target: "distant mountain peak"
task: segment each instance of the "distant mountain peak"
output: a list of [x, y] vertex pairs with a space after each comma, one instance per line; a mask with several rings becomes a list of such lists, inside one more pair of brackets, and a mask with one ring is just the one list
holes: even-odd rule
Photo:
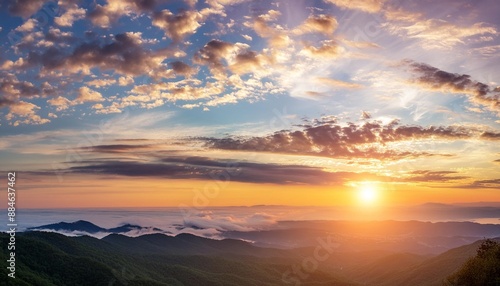
[[145, 227], [128, 223], [126, 223], [120, 226], [112, 228], [104, 228], [96, 225], [91, 222], [83, 220], [79, 220], [74, 222], [62, 222], [51, 224], [28, 228], [27, 230], [32, 231], [48, 230], [58, 232], [76, 232], [92, 234], [100, 233], [104, 233], [108, 232], [113, 234], [114, 233], [120, 234], [131, 232], [135, 232], [138, 234], [143, 234], [143, 232], [154, 232], [161, 233], [166, 232], [160, 228], [152, 227]]

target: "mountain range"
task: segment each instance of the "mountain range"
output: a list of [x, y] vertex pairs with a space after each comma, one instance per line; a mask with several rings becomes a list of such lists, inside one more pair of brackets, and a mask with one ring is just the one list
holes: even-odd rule
[[[333, 248], [336, 243], [327, 232], [315, 237], [316, 243], [310, 246], [289, 248], [260, 247], [252, 243], [236, 239], [215, 240], [185, 233], [174, 236], [158, 233], [134, 237], [113, 233], [99, 239], [89, 236], [71, 237], [52, 232], [27, 231], [16, 234], [16, 280], [4, 285], [342, 285], [372, 285], [376, 286], [401, 285], [442, 285], [443, 280], [456, 271], [469, 257], [474, 256], [481, 240], [450, 249], [438, 254], [424, 254], [404, 251], [397, 242], [392, 250], [387, 247]], [[77, 231], [103, 231], [99, 226], [83, 221], [72, 223], [53, 224], [51, 228]], [[7, 259], [9, 254], [6, 248], [2, 248], [0, 260], [2, 275], [7, 275]], [[0, 233], [0, 243], [7, 245], [9, 238], [8, 234]], [[366, 245], [377, 242], [365, 241]], [[313, 222], [311, 229], [316, 228]]]
[[[102, 239], [87, 236], [71, 237], [49, 232], [26, 232], [18, 234], [16, 248], [17, 270], [15, 283], [6, 285], [259, 285], [407, 285], [440, 285], [445, 278], [454, 272], [470, 257], [474, 255], [480, 241], [444, 252], [436, 256], [424, 256], [406, 253], [374, 252], [346, 252], [332, 253], [325, 261], [317, 261], [318, 267], [312, 271], [303, 266], [305, 261], [314, 254], [315, 248], [283, 249], [273, 249], [256, 247], [246, 242], [228, 239], [224, 240], [214, 240], [187, 234], [181, 234], [174, 237], [161, 234], [154, 234], [135, 237], [112, 234]], [[7, 275], [6, 261], [9, 254], [4, 247], [1, 253], [2, 275]], [[9, 236], [2, 233], [0, 237], [1, 243], [7, 244]], [[294, 269], [302, 270], [304, 277], [293, 274]], [[295, 280], [284, 278], [286, 273], [291, 273]]]
[[145, 227], [137, 225], [129, 224], [124, 224], [117, 227], [111, 228], [104, 228], [96, 225], [88, 221], [82, 220], [71, 222], [71, 223], [66, 222], [62, 222], [51, 224], [34, 227], [27, 228], [28, 231], [49, 231], [60, 232], [65, 234], [69, 233], [82, 234], [112, 233], [123, 233], [121, 234], [130, 233], [154, 232], [161, 233], [169, 233], [161, 229], [154, 227]]

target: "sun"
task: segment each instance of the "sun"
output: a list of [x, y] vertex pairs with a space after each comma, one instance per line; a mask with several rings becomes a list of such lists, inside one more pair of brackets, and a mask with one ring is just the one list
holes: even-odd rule
[[374, 185], [366, 183], [360, 186], [358, 192], [358, 198], [361, 203], [369, 205], [374, 204], [375, 204], [378, 198], [378, 191], [376, 187]]

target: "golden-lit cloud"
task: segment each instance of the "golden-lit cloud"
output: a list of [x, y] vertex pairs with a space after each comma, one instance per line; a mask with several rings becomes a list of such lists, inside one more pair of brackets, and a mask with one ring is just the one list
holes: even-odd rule
[[330, 35], [334, 32], [338, 25], [337, 21], [334, 17], [327, 15], [321, 14], [323, 15], [311, 16], [308, 18], [300, 25], [293, 30], [293, 33], [299, 35], [307, 33], [321, 33], [326, 35]]
[[327, 41], [323, 41], [319, 47], [305, 43], [304, 48], [300, 52], [300, 53], [309, 57], [322, 59], [337, 58], [343, 53], [344, 49], [340, 46], [334, 41], [330, 40], [325, 40]]
[[193, 34], [201, 25], [200, 23], [203, 19], [203, 15], [197, 11], [185, 11], [178, 14], [174, 14], [168, 10], [164, 10], [154, 14], [152, 24], [164, 30], [166, 35], [171, 38], [175, 41], [178, 41], [189, 35]]
[[75, 21], [82, 19], [86, 16], [87, 11], [83, 8], [79, 8], [77, 4], [73, 3], [70, 1], [59, 1], [59, 6], [64, 8], [64, 12], [59, 16], [54, 18], [54, 23], [58, 25], [58, 26], [67, 27], [71, 27]]
[[78, 95], [74, 102], [79, 104], [89, 102], [97, 102], [104, 101], [104, 98], [103, 98], [101, 93], [98, 92], [87, 87], [81, 87], [79, 90]]
[[16, 119], [12, 125], [17, 126], [21, 124], [35, 124], [35, 125], [48, 123], [51, 120], [41, 117], [35, 112], [41, 108], [34, 104], [28, 102], [22, 101], [14, 103], [9, 106], [9, 113], [5, 116], [7, 120], [11, 120]]
[[108, 27], [119, 19], [123, 16], [129, 16], [133, 14], [137, 15], [147, 11], [152, 11], [158, 4], [164, 1], [159, 0], [146, 1], [126, 0], [106, 0], [106, 3], [103, 5], [97, 4], [93, 10], [89, 12], [88, 16], [93, 24], [104, 28]]
[[48, 100], [47, 101], [51, 106], [55, 106], [57, 111], [60, 111], [65, 110], [71, 105], [71, 101], [64, 97], [60, 96], [56, 97], [55, 97]]
[[325, 0], [326, 2], [334, 4], [339, 7], [341, 8], [348, 9], [353, 9], [360, 10], [365, 12], [372, 13], [379, 12], [384, 4], [385, 0]]
[[318, 83], [330, 86], [334, 88], [353, 89], [362, 88], [363, 86], [359, 84], [355, 83], [342, 81], [334, 79], [322, 77], [319, 77], [316, 79]]

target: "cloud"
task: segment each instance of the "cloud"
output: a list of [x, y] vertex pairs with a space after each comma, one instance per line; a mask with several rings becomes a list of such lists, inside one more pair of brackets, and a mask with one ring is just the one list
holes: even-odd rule
[[177, 74], [182, 75], [185, 77], [189, 77], [195, 74], [197, 71], [196, 69], [185, 63], [180, 61], [175, 61], [170, 63], [174, 72]]
[[281, 49], [289, 45], [291, 41], [289, 35], [286, 35], [290, 32], [286, 30], [281, 26], [276, 24], [272, 24], [271, 22], [276, 20], [279, 15], [280, 15], [278, 11], [273, 10], [269, 10], [267, 13], [259, 15], [252, 20], [254, 21], [246, 21], [243, 26], [253, 29], [256, 34], [261, 37], [268, 39], [268, 44], [270, 48], [277, 49]]
[[239, 43], [231, 43], [218, 40], [211, 40], [201, 49], [195, 54], [194, 59], [195, 63], [207, 65], [209, 66], [212, 73], [213, 74], [220, 77], [225, 78], [225, 63], [233, 64], [232, 69], [237, 72], [246, 71], [248, 67], [258, 65], [257, 55], [253, 52], [249, 50], [249, 46], [247, 44]]
[[123, 76], [118, 78], [118, 82], [119, 86], [126, 86], [130, 85], [134, 83], [134, 81], [133, 77], [129, 76]]
[[350, 82], [347, 82], [329, 78], [323, 77], [319, 77], [315, 79], [318, 83], [326, 85], [334, 88], [349, 89], [357, 89], [363, 87], [362, 85]]
[[262, 213], [258, 213], [241, 217], [236, 217], [232, 215], [228, 216], [222, 216], [219, 214], [208, 211], [192, 211], [186, 213], [189, 215], [185, 217], [182, 226], [183, 233], [187, 229], [203, 230], [212, 229], [217, 230], [217, 234], [227, 231], [251, 231], [265, 228], [273, 225], [277, 222], [275, 216]]
[[332, 35], [338, 25], [337, 21], [334, 17], [327, 15], [321, 14], [323, 15], [313, 15], [308, 18], [300, 25], [293, 30], [294, 34], [300, 35], [308, 33], [321, 33], [327, 35]]
[[[295, 165], [284, 165], [241, 162], [230, 160], [215, 160], [204, 157], [168, 157], [154, 162], [122, 161], [109, 160], [105, 161], [91, 161], [84, 165], [71, 167], [65, 171], [73, 173], [100, 174], [116, 175], [138, 177], [156, 177], [168, 179], [184, 179], [215, 180], [224, 182], [233, 181], [252, 183], [265, 183], [289, 185], [320, 185], [336, 183], [343, 183], [350, 180], [366, 179], [383, 180], [388, 179], [369, 173], [339, 172], [332, 173], [324, 171], [320, 168]], [[116, 148], [111, 148], [111, 153], [115, 153]]]
[[24, 32], [32, 32], [36, 27], [38, 23], [39, 22], [35, 19], [31, 18], [32, 19], [29, 19], [20, 26], [15, 29], [15, 31]]
[[106, 78], [98, 78], [100, 79], [95, 79], [86, 83], [87, 85], [92, 86], [98, 88], [100, 88], [116, 84], [116, 79], [112, 78], [104, 79]]
[[500, 132], [494, 132], [486, 131], [481, 134], [481, 138], [489, 140], [496, 140], [500, 139]]
[[500, 189], [500, 179], [489, 179], [485, 180], [477, 180], [468, 185], [464, 185], [456, 186], [459, 188], [468, 188], [475, 189], [479, 188], [494, 189]]
[[429, 90], [465, 94], [469, 96], [469, 100], [474, 104], [485, 106], [489, 109], [500, 114], [500, 94], [491, 94], [495, 91], [486, 84], [473, 80], [469, 75], [452, 73], [447, 72], [423, 63], [419, 63], [409, 60], [403, 61], [403, 65], [408, 66], [411, 72], [417, 76], [417, 77], [411, 80], [414, 84]]
[[4, 97], [6, 96], [13, 100], [13, 99], [24, 98], [30, 98], [37, 97], [43, 94], [41, 90], [35, 86], [31, 82], [25, 81], [19, 81], [15, 75], [6, 73], [3, 73], [0, 79], [0, 91]]
[[386, 0], [325, 0], [325, 2], [328, 2], [333, 4], [341, 8], [348, 9], [354, 9], [359, 10], [370, 13], [375, 13], [380, 11], [385, 1]]
[[498, 57], [500, 54], [500, 45], [493, 45], [491, 46], [487, 46], [471, 49], [469, 52], [473, 54], [478, 54], [485, 58], [489, 58]]
[[52, 98], [46, 101], [52, 106], [55, 106], [57, 111], [61, 111], [65, 110], [71, 105], [71, 101], [64, 97], [60, 96], [54, 98]]
[[338, 45], [335, 41], [329, 40], [321, 42], [321, 46], [316, 47], [307, 43], [305, 43], [304, 47], [299, 53], [306, 56], [313, 58], [326, 59], [337, 58], [343, 53], [343, 48]]
[[364, 120], [371, 119], [372, 117], [370, 113], [366, 111], [362, 111], [361, 113], [361, 117], [360, 118]]
[[200, 12], [192, 10], [183, 11], [177, 14], [173, 14], [170, 10], [161, 10], [163, 11], [154, 13], [152, 23], [155, 26], [160, 28], [166, 32], [164, 33], [174, 41], [177, 42], [181, 40], [185, 37], [189, 35], [194, 34], [197, 29], [201, 26], [200, 22], [205, 18]]
[[165, 1], [157, 0], [107, 0], [105, 5], [97, 4], [94, 10], [89, 12], [88, 17], [94, 25], [106, 28], [110, 27], [116, 21], [123, 16], [129, 16], [133, 14], [139, 15], [145, 12], [153, 11], [155, 7], [159, 4]]
[[119, 144], [115, 144], [111, 145], [99, 145], [87, 147], [82, 147], [81, 150], [86, 151], [98, 152], [103, 153], [114, 153], [135, 152], [141, 150], [149, 149], [154, 145], [148, 144], [137, 145]]
[[386, 13], [386, 17], [393, 21], [383, 24], [391, 33], [406, 37], [420, 40], [423, 48], [428, 49], [450, 49], [456, 45], [465, 43], [465, 40], [472, 37], [488, 34], [497, 34], [495, 27], [482, 23], [476, 23], [466, 27], [459, 27], [447, 21], [439, 19], [422, 19], [420, 14], [405, 12], [400, 10]]
[[459, 180], [463, 179], [467, 179], [469, 177], [463, 176], [457, 176], [458, 173], [454, 171], [440, 171], [420, 170], [410, 172], [407, 181], [414, 182], [446, 182]]
[[0, 96], [0, 108], [4, 107], [9, 106], [14, 103], [15, 103], [15, 102], [9, 99], [2, 96], [1, 98]]
[[96, 91], [92, 90], [87, 87], [80, 87], [78, 95], [76, 99], [75, 99], [74, 103], [78, 103], [93, 102], [99, 102], [104, 101], [104, 99], [100, 93]]
[[248, 41], [252, 41], [253, 39], [251, 36], [245, 34], [241, 35], [241, 36]]
[[85, 18], [86, 14], [86, 10], [82, 8], [79, 8], [77, 4], [71, 3], [66, 3], [64, 12], [61, 16], [57, 17], [54, 18], [54, 23], [58, 25], [59, 26], [67, 27], [71, 27], [75, 21]]
[[[464, 127], [437, 127], [431, 126], [427, 127], [417, 126], [400, 125], [397, 121], [384, 125], [378, 122], [366, 122], [362, 124], [351, 123], [344, 125], [335, 122], [327, 123], [320, 122], [316, 125], [307, 124], [302, 126], [302, 130], [291, 131], [287, 130], [279, 131], [267, 136], [244, 138], [227, 137], [223, 138], [200, 138], [206, 142], [207, 147], [216, 149], [280, 153], [321, 156], [335, 158], [360, 158], [384, 160], [396, 160], [409, 157], [444, 155], [448, 156], [448, 154], [434, 154], [426, 152], [396, 150], [389, 149], [387, 144], [393, 142], [399, 142], [417, 140], [463, 140], [480, 139], [484, 137], [484, 133], [474, 129], [468, 129]], [[498, 140], [496, 132], [487, 139]]]
[[29, 52], [27, 67], [42, 65], [42, 73], [49, 71], [60, 71], [66, 74], [78, 73], [91, 74], [91, 69], [96, 68], [103, 70], [110, 70], [126, 76], [147, 75], [154, 77], [160, 77], [167, 73], [167, 66], [161, 63], [170, 54], [169, 50], [152, 51], [143, 47], [146, 43], [142, 37], [140, 32], [125, 32], [127, 33], [115, 35], [110, 42], [105, 40], [95, 41], [83, 43], [75, 47], [73, 51], [68, 53], [67, 48], [63, 49], [52, 47], [43, 52]]
[[5, 117], [8, 121], [18, 118], [22, 118], [13, 122], [12, 126], [17, 126], [21, 124], [32, 124], [36, 125], [43, 124], [50, 122], [49, 119], [42, 118], [36, 114], [36, 110], [40, 110], [40, 107], [32, 103], [27, 102], [23, 101], [19, 101], [9, 105], [9, 113]]
[[9, 12], [13, 14], [14, 15], [20, 16], [24, 18], [27, 18], [34, 14], [47, 2], [49, 2], [49, 0], [12, 0], [14, 1], [9, 1], [10, 3], [8, 7], [9, 8]]
[[399, 7], [397, 8], [391, 6], [386, 9], [385, 8], [384, 15], [387, 20], [394, 21], [398, 21], [412, 23], [418, 22], [423, 16], [421, 13], [417, 13], [412, 11], [406, 11]]
[[236, 55], [233, 62], [229, 65], [229, 69], [236, 74], [242, 74], [255, 72], [259, 70], [266, 61], [264, 57], [260, 55], [253, 51], [248, 50], [240, 53]]

